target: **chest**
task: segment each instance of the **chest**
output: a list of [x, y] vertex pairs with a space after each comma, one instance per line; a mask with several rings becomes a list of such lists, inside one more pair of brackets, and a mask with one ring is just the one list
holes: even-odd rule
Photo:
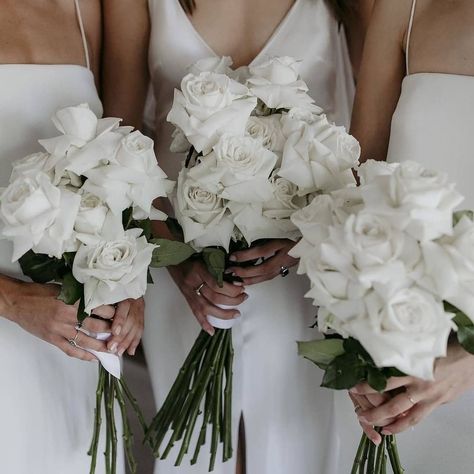
[[0, 63], [22, 63], [26, 64], [35, 63], [41, 64], [56, 63], [76, 63], [81, 64], [83, 60], [83, 48], [75, 11], [74, 2], [46, 2], [2, 0], [0, 20]]
[[190, 23], [211, 49], [219, 55], [227, 55], [232, 57], [236, 66], [248, 64], [253, 60], [264, 47], [275, 31], [282, 23], [295, 5], [295, 0], [197, 0], [197, 7], [189, 18]]

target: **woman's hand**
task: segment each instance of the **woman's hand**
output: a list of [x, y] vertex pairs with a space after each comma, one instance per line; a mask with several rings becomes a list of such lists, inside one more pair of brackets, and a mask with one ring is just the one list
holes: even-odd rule
[[171, 275], [180, 290], [186, 299], [193, 313], [203, 329], [212, 336], [214, 333], [214, 329], [207, 319], [208, 315], [227, 320], [238, 318], [241, 313], [236, 309], [223, 309], [217, 305], [233, 306], [237, 306], [247, 299], [244, 286], [240, 282], [230, 283], [225, 282], [221, 288], [216, 281], [208, 271], [203, 263], [199, 261], [187, 261], [179, 265], [167, 268]]
[[[417, 424], [426, 417], [434, 410], [441, 405], [455, 400], [466, 391], [474, 386], [474, 355], [468, 353], [457, 344], [454, 343], [448, 347], [447, 357], [436, 360], [433, 381], [426, 381], [413, 377], [396, 377], [389, 379], [386, 391], [389, 392], [395, 390], [389, 400], [376, 407], [358, 411], [359, 420], [363, 423], [375, 426], [384, 426], [382, 434], [395, 434], [404, 431], [408, 428]], [[364, 396], [370, 396], [377, 393], [366, 384], [362, 384], [351, 390], [351, 395]]]
[[[93, 355], [69, 342], [71, 339], [79, 346], [97, 351], [107, 352], [106, 343], [89, 336], [87, 333], [111, 332], [111, 326], [109, 322], [90, 317], [85, 320], [82, 327], [83, 331], [76, 330], [77, 322], [77, 306], [67, 305], [57, 299], [60, 289], [59, 285], [47, 284], [28, 283], [1, 277], [0, 282], [0, 314], [16, 323], [26, 331], [43, 340], [57, 347], [69, 356], [83, 360], [92, 361], [97, 360]], [[108, 319], [113, 318], [115, 310], [110, 306], [104, 306], [93, 311], [95, 315]]]
[[116, 308], [111, 330], [112, 336], [107, 342], [107, 346], [110, 352], [115, 353], [121, 357], [126, 350], [129, 355], [133, 356], [140, 341], [143, 334], [144, 324], [144, 308], [145, 306], [143, 297], [136, 300], [128, 299], [123, 301], [118, 304]]
[[267, 243], [255, 246], [247, 250], [235, 252], [231, 255], [230, 260], [239, 263], [262, 259], [264, 261], [257, 265], [245, 267], [230, 267], [227, 271], [232, 273], [236, 276], [242, 278], [244, 285], [251, 285], [273, 279], [281, 274], [282, 268], [289, 268], [297, 264], [298, 260], [287, 254], [296, 243], [293, 241], [285, 239], [275, 239]]

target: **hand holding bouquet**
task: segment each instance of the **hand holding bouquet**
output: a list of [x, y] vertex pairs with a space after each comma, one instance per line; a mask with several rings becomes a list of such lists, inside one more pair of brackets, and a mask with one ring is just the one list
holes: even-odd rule
[[[307, 274], [311, 282], [311, 289], [307, 295], [319, 306], [318, 327], [327, 336], [324, 340], [300, 343], [300, 354], [311, 360], [324, 370], [323, 386], [334, 389], [348, 389], [365, 380], [377, 391], [384, 391], [388, 377], [406, 374], [427, 380], [432, 379], [435, 359], [446, 355], [448, 337], [456, 329], [459, 341], [470, 352], [474, 351], [472, 333], [474, 314], [467, 282], [474, 278], [470, 258], [473, 249], [467, 244], [474, 226], [470, 213], [454, 212], [462, 199], [445, 175], [425, 169], [414, 161], [391, 164], [369, 161], [358, 168], [361, 186], [341, 189], [324, 196], [317, 196], [307, 208], [295, 214], [292, 219], [303, 234], [303, 238], [292, 251], [292, 255], [300, 258], [299, 272]], [[394, 473], [403, 473], [392, 435], [384, 436], [382, 444], [377, 448], [363, 435], [352, 472], [384, 472], [388, 456]]]
[[[226, 268], [235, 264], [228, 261], [230, 254], [269, 239], [300, 239], [300, 232], [291, 219], [294, 212], [305, 207], [315, 195], [329, 192], [354, 181], [351, 169], [358, 162], [359, 144], [340, 127], [331, 124], [307, 93], [308, 88], [298, 75], [298, 62], [289, 57], [271, 59], [260, 66], [231, 70], [230, 58], [213, 58], [195, 63], [181, 82], [181, 90], [176, 90], [173, 106], [167, 118], [176, 126], [171, 150], [189, 153], [179, 176], [176, 193], [172, 198], [172, 204], [186, 243], [198, 252], [219, 284], [224, 281]], [[209, 424], [212, 428], [210, 471], [214, 468], [219, 443], [223, 443], [223, 462], [232, 457], [232, 369], [233, 353], [231, 327], [236, 321], [224, 321], [208, 315], [208, 320], [217, 329], [213, 337], [202, 331], [188, 356], [166, 400], [151, 425], [147, 437], [157, 457], [166, 458], [178, 441], [182, 441], [175, 465], [180, 464], [187, 453], [196, 424], [200, 420], [201, 427], [191, 462], [196, 463], [201, 447], [205, 444]]]

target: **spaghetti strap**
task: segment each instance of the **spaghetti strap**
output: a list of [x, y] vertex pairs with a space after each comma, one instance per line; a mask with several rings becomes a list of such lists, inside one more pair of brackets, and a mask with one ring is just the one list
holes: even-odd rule
[[77, 18], [81, 34], [83, 45], [85, 57], [86, 66], [90, 71], [90, 61], [88, 45], [86, 36], [83, 23], [81, 12], [79, 4], [79, 0], [74, 0], [75, 4]]
[[406, 75], [409, 75], [409, 56], [410, 42], [413, 25], [414, 21], [414, 17], [416, 8], [416, 4], [417, 0], [413, 0], [411, 10], [410, 16], [407, 33], [406, 46], [405, 51], [406, 71]]

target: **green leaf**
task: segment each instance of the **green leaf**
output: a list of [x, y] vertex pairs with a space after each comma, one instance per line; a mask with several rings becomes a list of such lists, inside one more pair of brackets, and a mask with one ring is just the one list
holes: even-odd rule
[[80, 300], [83, 295], [83, 285], [75, 279], [72, 273], [67, 273], [64, 277], [62, 281], [62, 287], [58, 299], [69, 305], [73, 305]]
[[171, 266], [180, 264], [190, 258], [196, 251], [189, 245], [182, 242], [165, 239], [152, 239], [150, 242], [158, 246], [158, 247], [154, 249], [152, 259], [150, 266], [156, 268]]
[[459, 326], [457, 332], [457, 338], [460, 345], [469, 353], [474, 354], [474, 326], [473, 324], [465, 326]]
[[[453, 320], [458, 327], [474, 326], [473, 325], [473, 323], [469, 317], [462, 312], [458, 310], [456, 310], [454, 319]], [[455, 311], [451, 311], [449, 312], [453, 312]]]
[[470, 210], [461, 210], [453, 213], [453, 226], [457, 225], [459, 222], [464, 216], [471, 220], [471, 221], [474, 220], [474, 211]]
[[383, 372], [379, 369], [374, 367], [368, 367], [367, 381], [370, 386], [375, 390], [381, 392], [385, 390], [387, 383], [387, 379]]
[[321, 340], [316, 340], [312, 341], [298, 342], [298, 354], [303, 357], [311, 361], [323, 369], [326, 369], [329, 364], [338, 356], [344, 354], [343, 341], [342, 339], [325, 339]]
[[366, 362], [370, 365], [376, 366], [375, 365], [372, 358], [359, 341], [353, 338], [344, 339], [344, 349], [346, 353], [353, 353], [358, 355]]
[[222, 287], [223, 286], [224, 276], [225, 267], [226, 255], [225, 251], [219, 248], [214, 248], [211, 247], [203, 249], [202, 254], [203, 259], [206, 265], [208, 270], [213, 276], [217, 281], [218, 285]]
[[45, 283], [62, 280], [63, 275], [68, 271], [63, 261], [43, 254], [36, 254], [30, 250], [19, 259], [19, 263], [23, 273], [37, 283]]
[[349, 389], [366, 379], [367, 368], [367, 364], [363, 361], [355, 354], [349, 353], [336, 357], [328, 366], [324, 375], [323, 380], [321, 385], [324, 387], [334, 389], [336, 390]]

